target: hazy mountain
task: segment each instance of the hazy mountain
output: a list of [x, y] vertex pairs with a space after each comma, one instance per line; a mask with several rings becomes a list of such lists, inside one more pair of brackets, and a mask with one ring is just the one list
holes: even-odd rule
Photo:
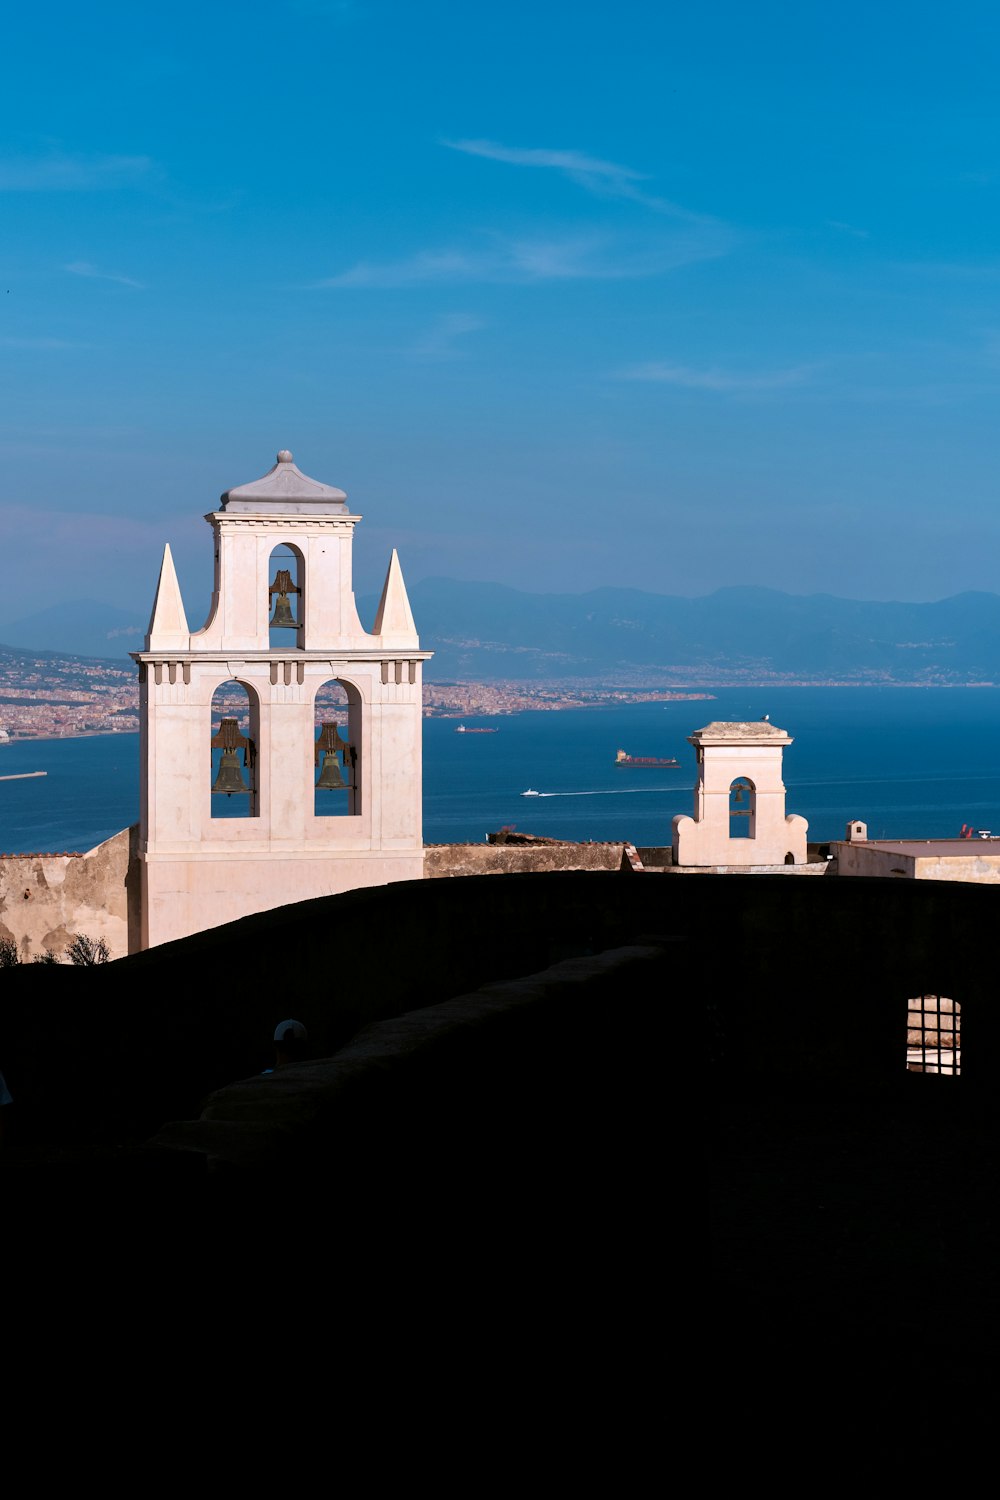
[[92, 600], [76, 600], [58, 604], [29, 615], [6, 621], [0, 619], [0, 642], [12, 647], [120, 661], [128, 652], [142, 648], [149, 615], [141, 615]]
[[[610, 588], [579, 594], [528, 594], [503, 585], [426, 578], [408, 590], [423, 644], [436, 653], [428, 669], [429, 680], [527, 680], [579, 675], [613, 680], [616, 674], [668, 667], [752, 674], [786, 673], [818, 681], [824, 678], [941, 682], [1000, 681], [1000, 595], [967, 592], [938, 602], [910, 604], [848, 600], [828, 595], [801, 596], [751, 587], [729, 588], [695, 599]], [[93, 601], [73, 601], [0, 626], [0, 641], [8, 646], [117, 660], [141, 646], [147, 622], [144, 617]], [[370, 628], [375, 616], [377, 597], [358, 599], [360, 618]]]
[[504, 587], [430, 578], [409, 591], [422, 640], [437, 653], [429, 668], [430, 678], [539, 678], [566, 675], [609, 676], [620, 670], [659, 667], [717, 668], [724, 671], [788, 673], [812, 678], [885, 677], [900, 681], [1000, 681], [1000, 595], [968, 592], [939, 602], [911, 604], [846, 600], [827, 595], [797, 596], [760, 588], [729, 588], [695, 599], [608, 588], [577, 595], [531, 595]]

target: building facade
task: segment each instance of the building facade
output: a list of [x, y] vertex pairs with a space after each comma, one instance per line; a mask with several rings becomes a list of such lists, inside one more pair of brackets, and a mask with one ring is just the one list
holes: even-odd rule
[[350, 513], [345, 492], [308, 478], [284, 450], [262, 480], [224, 492], [218, 510], [206, 515], [215, 543], [215, 582], [207, 623], [190, 631], [168, 544], [144, 649], [133, 654], [139, 669], [141, 786], [138, 860], [141, 897], [140, 947], [148, 948], [252, 913], [310, 898], [422, 876], [421, 674], [428, 652], [421, 651], [397, 556], [393, 551], [372, 633], [365, 632], [357, 613], [352, 583], [352, 542], [359, 516]]

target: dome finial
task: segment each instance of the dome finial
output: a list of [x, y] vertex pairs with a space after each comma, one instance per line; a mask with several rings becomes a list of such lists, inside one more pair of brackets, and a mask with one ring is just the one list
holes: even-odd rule
[[280, 450], [277, 454], [277, 463], [293, 463], [293, 456], [290, 450]]

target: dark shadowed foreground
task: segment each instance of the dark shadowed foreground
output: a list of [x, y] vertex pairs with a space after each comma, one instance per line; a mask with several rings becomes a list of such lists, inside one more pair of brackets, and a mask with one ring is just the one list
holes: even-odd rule
[[[933, 1390], [936, 1416], [919, 1438], [924, 1453], [987, 1411], [996, 1325], [996, 1094], [989, 1072], [999, 1016], [985, 942], [1000, 898], [993, 889], [932, 883], [724, 877], [682, 881], [633, 874], [555, 873], [396, 885], [284, 908], [96, 969], [5, 970], [0, 1055], [17, 1111], [0, 1175], [8, 1205], [42, 1193], [50, 1207], [86, 1199], [106, 1224], [151, 1205], [198, 1244], [220, 1219], [273, 1231], [277, 1219], [297, 1257], [334, 1255], [341, 1277], [388, 1258], [395, 1278], [429, 1262], [450, 1267], [441, 1319], [460, 1319], [491, 1290], [559, 1326], [560, 1360], [582, 1340], [628, 1360], [634, 1402], [653, 1402], [665, 1368], [741, 1442], [781, 1441], [786, 1452], [829, 1438], [912, 1459], [912, 1392]], [[962, 1007], [962, 1076], [911, 1074], [906, 1067], [908, 997], [948, 994]], [[312, 1059], [267, 1077], [272, 1027], [286, 1015], [304, 1021], [313, 1043]], [[649, 1377], [633, 1384], [637, 1349]]]

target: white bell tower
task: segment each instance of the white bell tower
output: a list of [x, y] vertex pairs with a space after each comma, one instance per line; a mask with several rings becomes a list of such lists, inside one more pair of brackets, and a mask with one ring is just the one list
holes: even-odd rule
[[782, 778], [782, 754], [793, 742], [791, 736], [765, 718], [760, 721], [712, 722], [688, 738], [696, 751], [697, 767], [693, 817], [678, 815], [673, 818], [673, 853], [676, 866], [743, 868], [806, 864], [808, 857], [808, 823], [803, 817], [785, 812], [785, 788]]
[[[344, 492], [304, 476], [285, 450], [262, 480], [224, 492], [218, 510], [206, 516], [215, 539], [215, 581], [208, 621], [200, 631], [189, 630], [170, 551], [166, 546], [145, 649], [132, 655], [139, 665], [141, 782], [140, 845], [142, 948], [150, 947], [259, 911], [353, 888], [422, 877], [421, 673], [424, 661], [396, 553], [392, 553], [373, 632], [368, 635], [358, 619], [352, 585], [352, 540], [359, 516], [350, 514]], [[332, 685], [343, 705], [340, 713], [320, 706]], [[237, 703], [218, 702], [221, 688]], [[335, 803], [337, 816], [322, 816]]]

